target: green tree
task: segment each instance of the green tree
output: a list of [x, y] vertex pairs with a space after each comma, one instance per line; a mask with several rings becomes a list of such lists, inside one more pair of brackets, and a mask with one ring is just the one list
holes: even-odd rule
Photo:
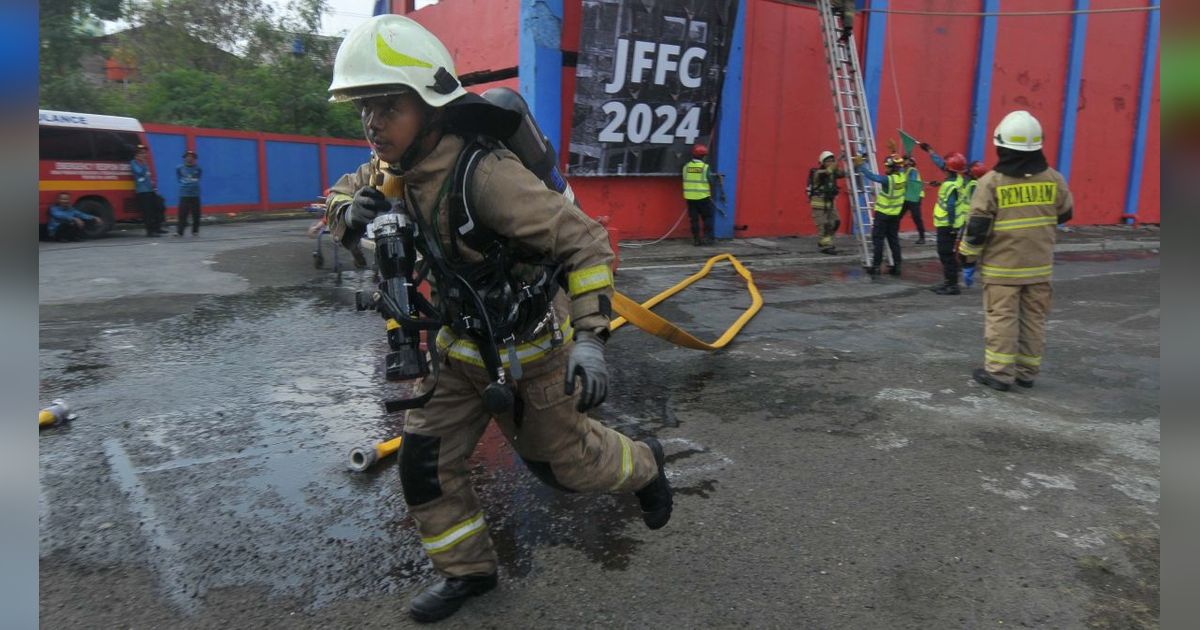
[[[133, 28], [115, 37], [103, 51], [84, 33], [86, 20], [118, 15], [95, 8], [100, 4], [121, 9], [115, 0], [74, 0], [43, 16], [43, 33], [57, 34], [66, 44], [42, 59], [42, 107], [134, 116], [144, 121], [197, 126], [353, 138], [362, 137], [357, 114], [351, 105], [328, 103], [326, 91], [332, 74], [331, 62], [338, 42], [318, 35], [326, 0], [302, 0], [290, 6], [290, 12], [278, 13], [263, 0], [228, 0], [221, 2], [173, 0], [149, 0], [129, 2], [119, 16]], [[126, 59], [136, 70], [135, 78], [126, 85], [93, 86], [78, 71], [81, 57], [97, 52]]]

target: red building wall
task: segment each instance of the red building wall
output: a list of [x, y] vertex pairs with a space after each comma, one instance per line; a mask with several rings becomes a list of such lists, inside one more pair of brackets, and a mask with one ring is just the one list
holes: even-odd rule
[[456, 71], [460, 74], [485, 70], [498, 70], [516, 67], [518, 63], [519, 47], [519, 12], [520, 0], [454, 0], [441, 2], [409, 13], [408, 17], [412, 18], [437, 35], [449, 51], [455, 61]]
[[[893, 14], [887, 16], [886, 42], [876, 118], [876, 141], [879, 152], [886, 155], [888, 138], [900, 142], [897, 130], [901, 128], [918, 139], [929, 143], [943, 156], [953, 152], [967, 153], [968, 149], [981, 22], [979, 18]], [[955, 0], [893, 0], [888, 7], [897, 10], [934, 11], [964, 11], [963, 2]], [[942, 173], [922, 152], [916, 151], [918, 167], [925, 182], [942, 180]], [[927, 228], [931, 227], [935, 189], [929, 187], [921, 208]], [[814, 124], [835, 124], [830, 113], [825, 119], [816, 118]], [[906, 218], [901, 229], [912, 229], [912, 224]]]
[[[1088, 31], [1077, 125], [1074, 166], [1070, 183], [1076, 203], [1076, 223], [1118, 223], [1124, 211], [1129, 175], [1129, 165], [1136, 122], [1142, 57], [1141, 43], [1146, 29], [1146, 15], [1123, 12], [1123, 14], [1091, 14], [1088, 19]], [[1125, 0], [1095, 0], [1091, 5], [1095, 9], [1129, 6]]]
[[[746, 30], [736, 224], [749, 226], [743, 236], [815, 233], [802, 180], [821, 150], [835, 147], [837, 138], [817, 17], [812, 9], [766, 0], [745, 1]], [[942, 154], [968, 149], [981, 17], [922, 16], [891, 13], [887, 18], [887, 42], [880, 84], [876, 131], [881, 152], [899, 127], [934, 145]], [[1117, 223], [1123, 211], [1137, 110], [1141, 55], [1147, 17], [1141, 13], [1090, 14], [1071, 183], [1077, 197], [1077, 223]], [[987, 122], [988, 132], [1010, 109], [1023, 108], [1033, 111], [1046, 127], [1045, 151], [1053, 164], [1057, 159], [1072, 20], [1069, 16], [1000, 17]], [[459, 73], [517, 67], [520, 20], [519, 0], [447, 0], [409, 14], [441, 36], [456, 57]], [[570, 180], [584, 209], [594, 216], [608, 216], [624, 238], [655, 238], [665, 233], [684, 209], [676, 177], [577, 177]], [[573, 53], [578, 52], [581, 0], [564, 0], [561, 142], [569, 142], [574, 89]], [[1158, 221], [1158, 82], [1155, 78], [1140, 207], [1142, 221]], [[890, 0], [890, 10], [965, 11], [979, 8], [959, 0]], [[1004, 0], [1001, 11], [1072, 9], [1072, 0]], [[1129, 7], [1129, 0], [1092, 0], [1091, 9]], [[932, 163], [917, 153], [926, 181], [941, 178]], [[856, 33], [862, 42], [872, 20], [868, 11], [859, 14]], [[929, 194], [922, 210], [928, 223], [933, 195]], [[989, 144], [984, 160], [995, 162]], [[686, 220], [674, 234], [686, 235]], [[516, 78], [501, 82], [516, 89]], [[462, 29], [467, 20], [479, 28]], [[843, 223], [850, 223], [843, 203]]]

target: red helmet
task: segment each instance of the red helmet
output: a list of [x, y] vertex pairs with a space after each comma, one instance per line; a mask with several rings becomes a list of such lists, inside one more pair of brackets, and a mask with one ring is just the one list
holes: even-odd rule
[[708, 149], [706, 145], [702, 144], [695, 144], [692, 149], [692, 156], [696, 158], [700, 158], [704, 157], [708, 155]]
[[979, 179], [990, 170], [980, 161], [973, 161], [969, 168], [969, 174], [972, 179]]
[[966, 158], [960, 153], [955, 152], [948, 155], [945, 159], [945, 169], [948, 171], [958, 173], [965, 173], [967, 169], [967, 165]]

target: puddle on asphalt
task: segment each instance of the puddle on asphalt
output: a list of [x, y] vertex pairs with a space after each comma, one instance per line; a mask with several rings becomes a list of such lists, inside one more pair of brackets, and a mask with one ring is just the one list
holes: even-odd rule
[[[396, 436], [403, 419], [382, 413], [381, 401], [397, 387], [383, 381], [382, 360], [387, 348], [382, 320], [374, 313], [353, 310], [353, 284], [277, 288], [203, 299], [188, 313], [91, 337], [81, 350], [50, 352], [41, 369], [43, 398], [63, 397], [86, 412], [72, 428], [43, 431], [40, 444], [48, 515], [43, 526], [42, 554], [74, 552], [77, 525], [57, 518], [54, 503], [76, 504], [125, 526], [140, 542], [139, 553], [88, 558], [96, 564], [142, 562], [157, 569], [165, 592], [184, 584], [199, 597], [212, 588], [265, 585], [275, 594], [302, 598], [315, 608], [342, 599], [405, 591], [433, 575], [403, 501], [394, 456], [369, 473], [355, 475], [345, 469], [349, 449]], [[472, 457], [473, 475], [504, 573], [521, 577], [536, 569], [537, 549], [559, 546], [574, 548], [607, 570], [625, 570], [640, 543], [629, 535], [644, 528], [634, 496], [574, 495], [548, 488], [530, 473], [496, 429], [488, 429]], [[94, 444], [111, 442], [129, 455], [116, 477], [139, 498], [113, 505], [95, 485], [116, 483], [109, 475], [80, 474], [83, 462], [94, 461]], [[635, 440], [664, 425], [662, 411], [631, 417], [617, 398], [603, 412]], [[150, 513], [159, 525], [151, 527], [137, 515]]]

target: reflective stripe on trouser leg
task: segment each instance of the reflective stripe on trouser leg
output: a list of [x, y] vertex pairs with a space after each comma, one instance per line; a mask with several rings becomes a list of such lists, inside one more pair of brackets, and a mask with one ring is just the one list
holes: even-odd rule
[[1003, 382], [1012, 383], [1014, 376], [1014, 368], [1018, 349], [1020, 296], [1022, 287], [1017, 285], [984, 284], [985, 340], [984, 366], [987, 372]]
[[571, 396], [563, 394], [563, 379], [571, 345], [567, 344], [527, 369], [525, 376], [518, 384], [519, 393], [524, 402], [524, 411], [518, 428], [509, 417], [499, 417], [497, 421], [520, 455], [527, 461], [547, 464], [554, 480], [563, 487], [580, 492], [631, 492], [646, 486], [657, 474], [657, 465], [648, 446], [633, 440], [575, 410], [577, 393]]
[[[470, 481], [467, 460], [487, 425], [490, 416], [484, 411], [480, 395], [467, 375], [467, 369], [478, 369], [456, 361], [450, 361], [441, 371], [436, 394], [424, 408], [408, 411], [405, 425], [405, 435], [438, 436], [438, 448], [432, 455], [437, 462], [413, 461], [409, 458], [430, 458], [429, 449], [408, 449], [409, 439], [402, 446], [400, 467], [402, 475], [418, 479], [405, 478], [406, 500], [435, 498], [407, 507], [417, 524], [422, 545], [438, 572], [448, 576], [494, 573], [497, 568], [497, 558], [488, 535], [480, 504]], [[435, 474], [439, 493], [421, 493], [421, 475]], [[415, 446], [422, 441], [411, 440]]]
[[1045, 324], [1052, 298], [1052, 286], [1049, 282], [1023, 285], [1020, 302], [1019, 340], [1016, 361], [1016, 376], [1024, 380], [1033, 380], [1039, 373], [1044, 349], [1045, 331]]

